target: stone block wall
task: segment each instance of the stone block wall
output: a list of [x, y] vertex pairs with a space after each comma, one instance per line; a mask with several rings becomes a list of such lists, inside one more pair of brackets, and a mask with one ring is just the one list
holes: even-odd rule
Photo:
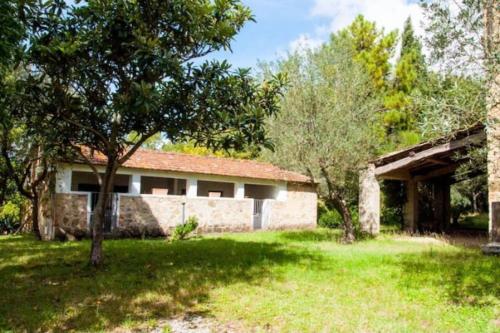
[[125, 228], [133, 227], [139, 225], [146, 226], [149, 228], [160, 228], [164, 233], [168, 233], [177, 225], [182, 223], [182, 218], [183, 202], [185, 202], [185, 219], [192, 215], [197, 217], [199, 221], [199, 232], [243, 231], [251, 230], [252, 224], [253, 200], [245, 200], [202, 198], [185, 198], [181, 196], [132, 196], [122, 195], [120, 198], [120, 206], [118, 227]]
[[[119, 202], [117, 229], [119, 235], [122, 231], [124, 236], [136, 236], [134, 232], [145, 233], [149, 235], [158, 235], [170, 234], [173, 229], [182, 222], [183, 210], [183, 203], [185, 203], [185, 218], [195, 215], [199, 221], [198, 232], [225, 232], [248, 231], [253, 230], [253, 211], [254, 199], [212, 198], [203, 197], [187, 198], [182, 196], [128, 195], [120, 195]], [[264, 206], [263, 229], [278, 229], [311, 228], [316, 227], [317, 199], [314, 187], [310, 185], [298, 184], [288, 184], [287, 201], [266, 200]], [[88, 231], [87, 212], [88, 195], [75, 193], [67, 194], [58, 193], [53, 196], [55, 219], [54, 227], [68, 231]]]
[[146, 226], [149, 228], [159, 228], [165, 233], [182, 222], [182, 207], [183, 197], [177, 196], [149, 196], [151, 195], [136, 196], [120, 195], [119, 217], [117, 226], [121, 228], [128, 228], [139, 225]]
[[197, 216], [200, 224], [199, 231], [204, 232], [216, 232], [239, 231], [250, 231], [253, 227], [252, 217], [253, 217], [253, 199], [219, 199], [201, 198], [197, 198], [189, 198], [186, 205], [186, 217], [193, 215]]
[[87, 222], [87, 208], [88, 194], [63, 194], [59, 193], [54, 195], [54, 203], [55, 207], [54, 212], [54, 227], [73, 228], [84, 230], [88, 229]]
[[304, 228], [315, 228], [317, 224], [317, 195], [314, 185], [306, 184], [296, 184], [290, 183], [287, 187], [288, 192], [286, 201], [279, 201], [271, 200], [266, 202], [265, 207], [264, 219], [263, 228], [273, 230]]

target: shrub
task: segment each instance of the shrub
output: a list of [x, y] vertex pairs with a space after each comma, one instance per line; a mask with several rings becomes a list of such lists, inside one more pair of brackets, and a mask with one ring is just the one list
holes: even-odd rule
[[0, 234], [9, 233], [13, 232], [19, 228], [21, 219], [20, 214], [20, 205], [12, 201], [7, 201], [4, 205], [0, 207]]
[[182, 224], [177, 226], [174, 231], [173, 238], [175, 240], [181, 240], [186, 239], [188, 235], [194, 231], [195, 231], [198, 226], [198, 218], [195, 216], [190, 216], [186, 221], [186, 222]]
[[400, 226], [400, 228], [403, 224], [403, 210], [399, 207], [383, 207], [381, 213], [381, 224], [385, 225], [396, 226]]
[[319, 226], [327, 228], [339, 228], [341, 227], [343, 222], [342, 219], [341, 215], [335, 210], [330, 210], [326, 209], [328, 210], [323, 211], [319, 217], [318, 224]]

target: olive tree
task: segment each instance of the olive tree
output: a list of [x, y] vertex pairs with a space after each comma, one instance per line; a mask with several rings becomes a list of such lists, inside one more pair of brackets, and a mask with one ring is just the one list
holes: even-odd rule
[[334, 208], [341, 214], [344, 224], [344, 241], [349, 243], [354, 240], [353, 221], [349, 207], [356, 196], [358, 170], [373, 152], [373, 123], [377, 103], [373, 95], [371, 79], [362, 66], [354, 60], [352, 49], [340, 37], [316, 51], [306, 51], [293, 54], [277, 65], [278, 69], [287, 75], [288, 85], [281, 102], [281, 112], [269, 121], [269, 132], [275, 146], [274, 153], [269, 156], [275, 162], [309, 175], [320, 184], [320, 194], [328, 205]]
[[[160, 132], [172, 142], [191, 140], [218, 149], [242, 149], [250, 145], [268, 143], [262, 126], [264, 118], [277, 110], [277, 96], [280, 90], [279, 79], [257, 84], [249, 74], [249, 70], [232, 70], [229, 63], [203, 60], [212, 52], [230, 48], [230, 42], [248, 20], [253, 20], [250, 11], [237, 0], [169, 0], [87, 0], [69, 6], [63, 1], [45, 1], [36, 9], [25, 13], [30, 28], [29, 57], [33, 75], [42, 77], [49, 102], [36, 114], [60, 133], [61, 144], [72, 148], [93, 170], [100, 186], [92, 227], [91, 265], [99, 265], [102, 261], [103, 228], [105, 208], [117, 169], [127, 161], [145, 141]], [[106, 158], [104, 172], [100, 174], [88, 151], [101, 152]]]

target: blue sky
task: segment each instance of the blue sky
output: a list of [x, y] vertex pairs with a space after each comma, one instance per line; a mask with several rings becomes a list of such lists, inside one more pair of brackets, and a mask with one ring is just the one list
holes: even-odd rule
[[328, 35], [348, 25], [357, 14], [362, 14], [387, 30], [401, 29], [404, 21], [408, 16], [412, 17], [417, 33], [423, 32], [418, 23], [422, 21], [422, 11], [415, 0], [242, 0], [245, 4], [251, 8], [257, 22], [249, 22], [235, 39], [232, 45], [233, 53], [221, 52], [212, 56], [217, 59], [226, 59], [236, 67], [254, 67], [259, 60], [270, 61], [284, 55], [289, 51], [299, 48], [316, 46], [327, 39]]

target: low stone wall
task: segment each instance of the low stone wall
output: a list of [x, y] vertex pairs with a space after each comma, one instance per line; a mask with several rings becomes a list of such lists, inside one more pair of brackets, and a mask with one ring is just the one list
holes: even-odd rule
[[177, 196], [154, 196], [150, 195], [136, 196], [121, 195], [120, 200], [118, 228], [132, 228], [136, 226], [144, 226], [150, 229], [159, 228], [163, 233], [167, 233], [174, 227], [182, 222], [182, 209], [183, 197]]
[[265, 206], [266, 213], [264, 219], [263, 228], [271, 230], [294, 229], [303, 228], [315, 228], [317, 224], [317, 195], [313, 185], [305, 184], [293, 184], [288, 184], [288, 192], [286, 201], [280, 201], [272, 200], [266, 201]]
[[186, 216], [194, 215], [198, 217], [200, 225], [199, 232], [216, 232], [239, 231], [248, 231], [252, 230], [253, 224], [252, 220], [253, 214], [253, 199], [244, 199], [240, 200], [232, 199], [193, 198], [192, 198], [189, 198], [186, 205]]
[[63, 194], [59, 193], [55, 194], [54, 201], [55, 208], [54, 211], [55, 218], [54, 219], [54, 226], [64, 228], [75, 228], [85, 230], [88, 228], [87, 223], [87, 208], [88, 194]]
[[221, 199], [205, 198], [186, 198], [179, 196], [151, 196], [147, 195], [139, 196], [134, 196], [122, 195], [120, 198], [120, 206], [118, 228], [134, 228], [140, 226], [144, 226], [152, 230], [159, 228], [165, 233], [169, 233], [169, 231], [182, 222], [182, 203], [185, 202], [185, 218], [193, 215], [197, 217], [199, 221], [199, 232], [241, 231], [251, 230], [252, 223], [253, 200], [247, 200]]

